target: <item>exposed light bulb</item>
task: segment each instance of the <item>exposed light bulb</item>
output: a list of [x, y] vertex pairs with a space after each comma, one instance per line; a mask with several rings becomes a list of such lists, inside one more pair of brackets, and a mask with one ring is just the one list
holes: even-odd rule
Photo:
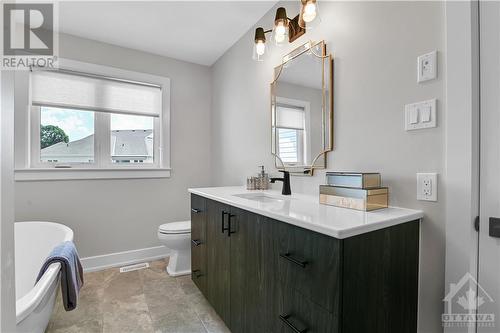
[[258, 27], [255, 32], [253, 52], [252, 58], [257, 61], [263, 61], [263, 56], [265, 52], [266, 44], [265, 46], [266, 41], [265, 34], [266, 33], [262, 27]]
[[283, 7], [279, 7], [276, 12], [274, 23], [272, 38], [276, 46], [282, 46], [287, 41], [289, 32], [288, 30], [289, 24], [285, 8]]
[[258, 41], [255, 46], [256, 47], [256, 51], [257, 55], [262, 56], [265, 52], [265, 43], [262, 41]]
[[276, 37], [281, 36], [283, 39], [286, 32], [286, 28], [283, 22], [279, 22], [277, 26], [276, 27]]
[[310, 1], [305, 5], [303, 12], [302, 19], [303, 17], [304, 22], [308, 23], [314, 20], [316, 16], [316, 5], [314, 2]]

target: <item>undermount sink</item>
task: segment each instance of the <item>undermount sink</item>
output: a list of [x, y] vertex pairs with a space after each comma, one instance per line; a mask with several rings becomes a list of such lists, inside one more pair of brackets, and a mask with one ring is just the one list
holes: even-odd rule
[[234, 194], [234, 196], [249, 200], [256, 201], [264, 203], [280, 203], [284, 201], [284, 199], [279, 197], [271, 196], [264, 193], [245, 193], [241, 194]]

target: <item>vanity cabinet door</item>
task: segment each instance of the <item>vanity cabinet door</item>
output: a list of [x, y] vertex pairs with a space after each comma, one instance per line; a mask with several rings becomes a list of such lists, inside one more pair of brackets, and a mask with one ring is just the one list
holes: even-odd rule
[[206, 228], [207, 222], [206, 199], [196, 195], [191, 195], [191, 256], [192, 278], [193, 281], [204, 295], [206, 296], [206, 281], [207, 277], [206, 264]]
[[207, 210], [206, 251], [207, 265], [206, 296], [208, 300], [225, 323], [229, 323], [230, 317], [230, 282], [229, 278], [230, 270], [230, 239], [227, 235], [228, 214], [230, 211], [230, 207], [215, 201], [207, 200], [206, 204]]
[[230, 292], [231, 314], [230, 328], [233, 333], [246, 332], [250, 333], [257, 332], [272, 332], [271, 323], [275, 316], [275, 299], [273, 295], [275, 283], [276, 260], [273, 236], [274, 221], [268, 218], [236, 208], [232, 208], [230, 243], [231, 241], [230, 276], [231, 294]]
[[368, 332], [379, 333], [417, 333], [418, 287], [419, 263], [419, 221], [414, 221], [344, 239], [343, 281], [342, 322], [342, 331], [346, 333]]

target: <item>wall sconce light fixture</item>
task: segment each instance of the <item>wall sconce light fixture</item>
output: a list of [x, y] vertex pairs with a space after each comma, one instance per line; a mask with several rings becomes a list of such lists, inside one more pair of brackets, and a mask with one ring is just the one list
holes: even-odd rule
[[265, 33], [271, 32], [271, 30], [266, 31], [265, 32], [263, 28], [260, 27], [256, 29], [255, 34], [255, 40], [253, 52], [253, 59], [257, 61], [262, 61], [266, 46], [266, 40]]
[[311, 23], [313, 23], [313, 20], [316, 25], [319, 23], [320, 19], [318, 13], [319, 11], [316, 0], [301, 0], [302, 4], [299, 19], [299, 26], [303, 28], [306, 28], [306, 24], [309, 24], [308, 28], [310, 29], [312, 28]]
[[313, 27], [313, 20], [316, 26], [319, 20], [317, 0], [301, 0], [302, 6], [299, 14], [292, 19], [288, 18], [285, 7], [279, 7], [276, 12], [273, 29], [265, 30], [261, 27], [258, 27], [255, 32], [255, 41], [253, 53], [253, 59], [257, 61], [262, 61], [265, 53], [266, 45], [266, 39], [265, 34], [271, 32], [272, 34], [271, 39], [274, 44], [278, 46], [282, 46], [288, 42], [291, 43], [301, 36], [306, 33], [306, 26], [308, 30]]

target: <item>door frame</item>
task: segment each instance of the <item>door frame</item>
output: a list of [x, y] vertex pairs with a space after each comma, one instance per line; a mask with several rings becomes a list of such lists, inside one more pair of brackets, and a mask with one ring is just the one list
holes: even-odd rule
[[[479, 153], [480, 135], [479, 109], [480, 105], [479, 84], [479, 2], [475, 1], [466, 2], [445, 2], [446, 46], [446, 100], [447, 106], [445, 120], [445, 154], [446, 174], [445, 179], [446, 189], [445, 193], [446, 233], [445, 275], [444, 296], [450, 291], [450, 284], [458, 282], [468, 272], [477, 280], [478, 258], [478, 233], [474, 228], [474, 222], [479, 213]], [[458, 328], [445, 328], [444, 332], [456, 332]], [[475, 332], [475, 327], [471, 327], [463, 332]], [[443, 301], [443, 314], [447, 305]]]
[[1, 93], [0, 100], [0, 265], [1, 269], [0, 282], [0, 332], [14, 332], [16, 327], [16, 309], [15, 286], [15, 257], [14, 253], [15, 249], [14, 238], [14, 173], [13, 169], [14, 165], [14, 71], [0, 71], [0, 89]]
[[[489, 184], [495, 184], [499, 157], [497, 144], [499, 137], [496, 124], [499, 120], [498, 111], [498, 102], [496, 96], [499, 84], [496, 68], [500, 46], [498, 38], [500, 7], [499, 2], [479, 1], [480, 55], [481, 66], [480, 71], [480, 94], [481, 98], [480, 161], [480, 226], [478, 254], [478, 298], [481, 290], [486, 304], [478, 309], [478, 313], [484, 321], [481, 325], [477, 326], [476, 332], [491, 332], [498, 329], [498, 305], [488, 304], [499, 302], [487, 293], [490, 292], [498, 299], [498, 271], [500, 267], [497, 260], [498, 238], [490, 234], [491, 228], [489, 218], [498, 215], [498, 197], [499, 193], [496, 187]], [[494, 315], [494, 328], [489, 326]]]

